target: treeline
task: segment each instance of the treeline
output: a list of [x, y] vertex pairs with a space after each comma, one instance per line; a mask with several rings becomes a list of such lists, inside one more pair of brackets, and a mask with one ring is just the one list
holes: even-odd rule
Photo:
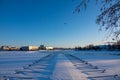
[[99, 45], [95, 46], [92, 44], [88, 45], [84, 47], [79, 47], [81, 46], [75, 47], [75, 50], [97, 50], [95, 51], [100, 50], [114, 50], [112, 51], [116, 50], [120, 50], [120, 41], [118, 41], [112, 44], [104, 45]]

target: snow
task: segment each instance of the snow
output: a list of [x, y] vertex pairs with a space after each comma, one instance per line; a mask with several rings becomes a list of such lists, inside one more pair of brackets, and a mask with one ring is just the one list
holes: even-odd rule
[[25, 66], [40, 58], [45, 56], [49, 54], [43, 52], [29, 51], [30, 52], [26, 51], [0, 51], [0, 75], [9, 74], [10, 72], [10, 74], [14, 73], [15, 70], [20, 69], [24, 66]]
[[4, 76], [8, 77], [9, 79], [10, 80], [120, 80], [120, 52], [118, 51], [68, 51], [63, 50], [59, 51], [0, 51], [0, 80], [2, 80]]
[[[87, 72], [86, 74], [88, 74], [88, 76], [99, 76], [102, 75], [102, 76], [109, 76], [109, 77], [107, 77], [107, 79], [105, 79], [105, 77], [101, 77], [101, 79], [100, 80], [120, 80], [120, 77], [119, 76], [120, 76], [120, 55], [113, 55], [113, 54], [120, 54], [119, 50], [117, 53], [116, 51], [98, 51], [96, 52], [96, 51], [78, 51], [78, 52], [72, 53], [72, 55], [73, 55], [79, 58], [79, 59], [85, 60], [86, 62], [88, 62], [89, 64], [92, 64], [93, 66], [97, 66], [99, 69], [105, 69], [105, 73], [98, 73], [97, 71], [96, 72]], [[116, 79], [113, 78], [114, 75], [119, 75]], [[87, 68], [88, 70], [89, 68]], [[84, 69], [82, 69], [84, 71]], [[119, 78], [119, 79], [117, 79], [117, 78]], [[99, 80], [99, 79], [96, 79]]]
[[86, 75], [82, 73], [79, 72], [73, 65], [65, 56], [66, 55], [60, 54], [58, 55], [58, 59], [55, 70], [54, 69], [52, 80], [87, 80]]

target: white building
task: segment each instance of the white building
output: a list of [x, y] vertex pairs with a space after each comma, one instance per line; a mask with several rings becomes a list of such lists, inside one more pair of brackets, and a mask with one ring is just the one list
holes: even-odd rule
[[46, 50], [53, 50], [55, 48], [51, 47], [46, 47]]
[[9, 46], [1, 46], [1, 50], [8, 50], [6, 51], [10, 50], [10, 47]]
[[28, 51], [32, 51], [39, 50], [39, 47], [37, 46], [25, 46], [21, 47], [21, 50]]

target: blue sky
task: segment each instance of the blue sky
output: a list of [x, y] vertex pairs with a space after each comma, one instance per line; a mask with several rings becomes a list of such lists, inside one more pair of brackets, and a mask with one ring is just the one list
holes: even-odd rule
[[90, 7], [89, 6], [85, 12], [84, 10], [80, 13], [73, 14], [72, 12], [74, 11], [75, 7], [77, 4], [77, 2], [72, 2], [72, 0], [1, 0], [0, 5], [0, 45], [20, 46], [27, 45], [35, 45], [40, 46], [38, 45], [44, 44], [48, 46], [61, 47], [68, 47], [83, 46], [89, 44], [94, 44], [98, 43], [102, 41], [104, 37], [104, 32], [102, 32], [98, 31], [99, 27], [99, 26], [95, 24], [95, 21], [96, 17], [99, 13], [99, 9], [95, 6], [93, 2], [89, 3]]

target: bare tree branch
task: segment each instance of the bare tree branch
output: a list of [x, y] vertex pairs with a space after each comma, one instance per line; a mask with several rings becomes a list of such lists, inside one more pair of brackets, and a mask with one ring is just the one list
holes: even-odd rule
[[[106, 29], [104, 30], [111, 32], [107, 35], [110, 37], [112, 36], [110, 35], [115, 35], [112, 37], [114, 40], [119, 38], [120, 34], [120, 0], [97, 0], [95, 1], [98, 5], [98, 3], [102, 4], [100, 9], [101, 13], [101, 14], [98, 15], [96, 21], [97, 24], [101, 26], [103, 26], [99, 28]], [[78, 12], [79, 14], [80, 10], [81, 9], [84, 7], [86, 10], [87, 4], [90, 3], [88, 2], [93, 0], [80, 0], [80, 4], [76, 7], [75, 12]]]

